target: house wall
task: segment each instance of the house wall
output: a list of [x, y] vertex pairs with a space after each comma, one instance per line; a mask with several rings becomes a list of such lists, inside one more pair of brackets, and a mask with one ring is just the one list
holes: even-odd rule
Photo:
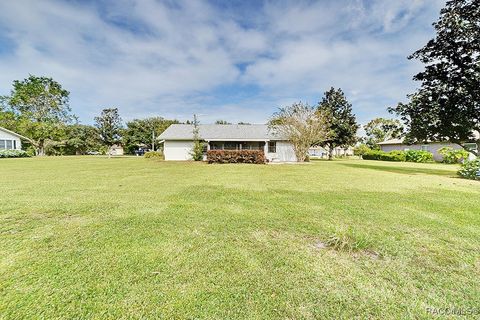
[[274, 162], [296, 162], [296, 157], [291, 143], [287, 141], [276, 141], [276, 153], [269, 153], [268, 150], [268, 143], [267, 145], [266, 152], [266, 156], [269, 161]]
[[164, 152], [165, 160], [174, 160], [178, 161], [192, 160], [192, 156], [190, 154], [193, 148], [193, 141], [178, 141], [168, 140], [164, 142]]
[[15, 148], [13, 149], [21, 150], [21, 139], [16, 136], [4, 131], [0, 129], [0, 140], [8, 140], [15, 141], [15, 143], [12, 142], [12, 148], [14, 143], [15, 144]]
[[[442, 155], [437, 151], [444, 147], [450, 147], [454, 149], [462, 149], [462, 147], [456, 144], [448, 143], [431, 143], [429, 144], [423, 144], [428, 147], [427, 151], [432, 153], [435, 161], [442, 161], [443, 159]], [[404, 151], [409, 150], [422, 150], [422, 145], [420, 144], [409, 145], [403, 144], [391, 144], [389, 145], [380, 145], [381, 150], [387, 152], [395, 150], [400, 150]]]

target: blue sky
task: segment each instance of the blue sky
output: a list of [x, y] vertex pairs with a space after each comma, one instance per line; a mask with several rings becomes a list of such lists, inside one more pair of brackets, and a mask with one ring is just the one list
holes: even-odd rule
[[435, 34], [432, 25], [445, 1], [435, 0], [404, 0], [242, 1], [182, 1], [129, 0], [85, 1], [16, 0], [0, 2], [0, 94], [8, 94], [13, 80], [26, 78], [30, 74], [51, 76], [71, 92], [70, 106], [83, 123], [90, 123], [104, 107], [118, 107], [124, 120], [156, 115], [182, 120], [191, 119], [194, 112], [199, 114], [202, 123], [209, 123], [218, 119], [263, 123], [277, 108], [298, 101], [316, 104], [331, 86], [342, 88], [351, 102], [361, 124], [377, 116], [389, 116], [385, 108], [405, 99], [405, 95], [415, 89], [416, 85], [410, 78], [422, 68], [418, 62], [406, 60], [407, 56], [425, 44]]

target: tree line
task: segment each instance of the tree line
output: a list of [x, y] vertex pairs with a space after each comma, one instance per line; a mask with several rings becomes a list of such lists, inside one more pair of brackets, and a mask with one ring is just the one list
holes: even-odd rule
[[94, 118], [94, 125], [80, 124], [77, 117], [73, 114], [69, 104], [69, 91], [65, 90], [62, 85], [51, 78], [31, 75], [22, 81], [15, 80], [10, 95], [0, 97], [0, 126], [4, 127], [29, 138], [27, 145], [37, 155], [63, 155], [86, 154], [93, 151], [103, 153], [107, 153], [111, 146], [121, 143], [126, 153], [132, 154], [137, 148], [156, 149], [154, 138], [161, 134], [169, 125], [180, 122], [174, 119], [167, 119], [158, 116], [141, 119], [135, 119], [124, 124], [117, 108], [105, 108], [100, 115]]

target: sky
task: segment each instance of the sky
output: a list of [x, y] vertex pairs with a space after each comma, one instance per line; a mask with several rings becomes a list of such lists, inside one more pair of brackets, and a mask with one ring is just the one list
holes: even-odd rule
[[315, 106], [330, 87], [343, 89], [361, 125], [378, 116], [391, 117], [385, 109], [405, 99], [418, 86], [411, 77], [423, 68], [419, 62], [408, 60], [407, 56], [423, 46], [434, 34], [433, 25], [446, 1], [434, 0], [321, 0], [316, 1], [204, 0], [179, 0], [173, 1], [133, 0], [91, 1], [17, 0], [0, 2], [0, 95], [10, 93], [13, 81], [27, 78], [29, 74], [52, 77], [70, 92], [70, 106], [82, 123], [90, 124], [103, 108], [118, 107], [123, 120], [155, 116], [185, 121], [197, 114], [202, 123], [211, 123], [220, 119], [235, 122], [265, 123], [278, 108], [300, 101]]

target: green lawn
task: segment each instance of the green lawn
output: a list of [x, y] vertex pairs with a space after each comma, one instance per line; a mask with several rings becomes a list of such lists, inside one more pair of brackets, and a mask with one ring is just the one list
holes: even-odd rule
[[393, 163], [369, 161], [320, 161], [303, 165], [209, 165], [201, 163], [170, 163], [140, 158], [55, 157], [24, 159], [0, 159], [0, 319], [107, 318], [252, 319], [377, 318], [432, 318], [425, 308], [480, 308], [480, 183], [456, 178], [456, 165]]

